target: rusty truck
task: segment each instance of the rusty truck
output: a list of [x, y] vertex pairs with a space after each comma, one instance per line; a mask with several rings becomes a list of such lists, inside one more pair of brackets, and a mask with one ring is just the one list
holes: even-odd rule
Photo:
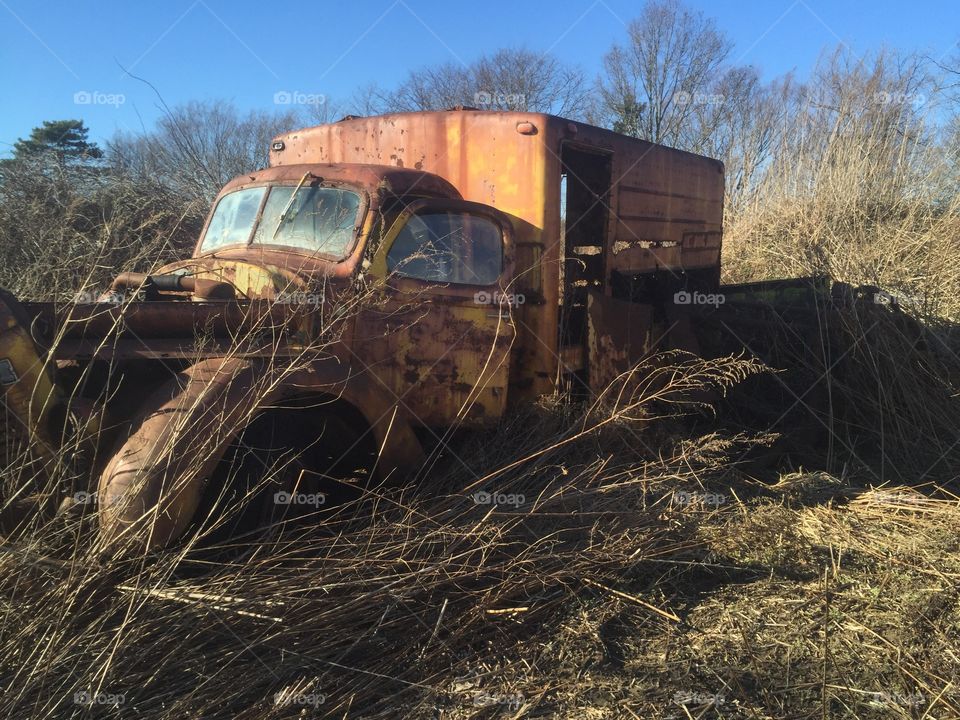
[[[269, 166], [230, 180], [215, 200], [191, 257], [145, 273], [119, 272], [111, 286], [78, 301], [20, 302], [9, 293], [0, 294], [0, 360], [5, 450], [27, 452], [38, 477], [54, 468], [73, 480], [59, 492], [94, 499], [102, 541], [159, 549], [183, 537], [240, 466], [253, 476], [282, 465], [277, 488], [295, 493], [307, 477], [330, 479], [336, 466], [365, 467], [368, 480], [417, 470], [427, 446], [445, 440], [448, 429], [493, 426], [511, 408], [562, 388], [594, 393], [650, 353], [665, 348], [698, 351], [685, 297], [709, 296], [719, 290], [724, 186], [723, 163], [548, 114], [461, 109], [355, 117], [283, 134], [271, 141]], [[19, 499], [3, 498], [8, 510], [30, 494], [25, 487]], [[50, 508], [59, 498], [43, 497], [35, 502]]]

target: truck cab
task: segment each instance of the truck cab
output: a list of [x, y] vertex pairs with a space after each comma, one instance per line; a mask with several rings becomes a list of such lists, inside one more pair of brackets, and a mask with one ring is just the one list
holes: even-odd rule
[[[516, 332], [507, 307], [500, 307], [510, 290], [513, 268], [512, 225], [508, 217], [492, 207], [463, 200], [455, 188], [440, 177], [421, 171], [385, 166], [319, 163], [274, 167], [233, 180], [219, 194], [191, 259], [161, 268], [156, 275], [180, 274], [230, 284], [242, 300], [260, 300], [299, 308], [304, 318], [340, 312], [343, 316], [337, 343], [325, 343], [325, 350], [389, 395], [400, 398], [415, 427], [443, 428], [457, 422], [468, 426], [495, 422], [506, 406], [509, 375], [509, 354]], [[301, 329], [300, 342], [320, 342], [310, 334], [329, 330], [328, 322], [305, 323]]]

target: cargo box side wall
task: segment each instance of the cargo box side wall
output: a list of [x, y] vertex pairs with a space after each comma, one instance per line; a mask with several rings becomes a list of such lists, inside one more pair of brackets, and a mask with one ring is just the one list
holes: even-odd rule
[[644, 285], [651, 292], [649, 297], [638, 296], [635, 300], [650, 302], [664, 299], [663, 294], [653, 292], [657, 287], [680, 289], [684, 285], [704, 291], [715, 290], [719, 282], [723, 214], [724, 172], [722, 163], [716, 160], [626, 137], [606, 130], [579, 124], [574, 144], [606, 150], [610, 154], [612, 165], [612, 186], [606, 200], [609, 211], [604, 249], [606, 274], [605, 295], [618, 294], [617, 279], [642, 275], [652, 276]]

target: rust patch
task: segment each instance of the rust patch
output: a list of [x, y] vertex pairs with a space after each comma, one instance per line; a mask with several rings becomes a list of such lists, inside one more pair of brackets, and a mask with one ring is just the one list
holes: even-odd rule
[[650, 352], [652, 343], [653, 317], [653, 307], [619, 300], [592, 291], [588, 292], [588, 353], [589, 383], [592, 391], [600, 393], [622, 374], [629, 371]]

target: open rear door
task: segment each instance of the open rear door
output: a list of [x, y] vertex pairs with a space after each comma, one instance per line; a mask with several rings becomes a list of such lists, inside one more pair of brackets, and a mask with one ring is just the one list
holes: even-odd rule
[[593, 393], [600, 393], [622, 374], [630, 370], [649, 353], [652, 343], [658, 339], [654, 337], [653, 306], [615, 299], [594, 290], [587, 295], [588, 319], [587, 361], [590, 388]]

